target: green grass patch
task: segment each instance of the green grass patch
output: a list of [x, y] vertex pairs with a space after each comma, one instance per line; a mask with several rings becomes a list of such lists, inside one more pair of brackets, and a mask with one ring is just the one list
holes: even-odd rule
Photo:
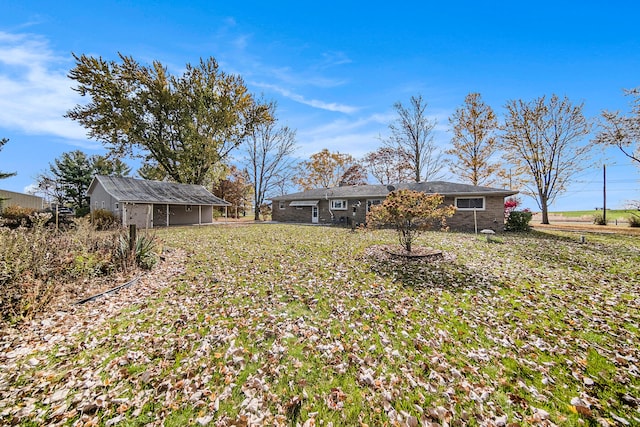
[[[552, 423], [564, 426], [603, 418], [614, 424], [612, 413], [634, 423], [638, 414], [620, 396], [636, 396], [640, 381], [634, 370], [640, 354], [639, 276], [640, 244], [635, 237], [590, 235], [584, 245], [561, 233], [504, 234], [495, 246], [466, 233], [425, 233], [416, 244], [445, 251], [444, 260], [429, 262], [381, 257], [374, 245], [395, 245], [396, 237], [390, 230], [365, 233], [336, 228], [283, 225], [251, 225], [239, 227], [176, 228], [157, 232], [167, 246], [187, 251], [178, 271], [165, 288], [110, 311], [107, 304], [88, 305], [74, 314], [85, 327], [70, 334], [59, 328], [54, 333], [37, 335], [35, 342], [55, 341], [23, 355], [16, 353], [0, 375], [0, 423], [23, 425], [53, 420], [69, 425], [94, 419], [99, 426], [116, 419], [124, 426], [156, 421], [170, 426], [210, 422], [214, 425], [302, 425], [312, 417], [317, 425], [412, 425], [415, 420], [448, 425], [495, 425], [501, 415], [517, 426], [537, 424], [533, 408], [545, 409]], [[576, 397], [590, 403], [590, 418], [571, 410]], [[21, 345], [9, 332], [3, 342], [5, 353]], [[82, 403], [101, 402], [95, 411], [82, 415]], [[56, 403], [48, 400], [57, 390], [70, 387], [69, 395], [58, 391]], [[150, 280], [159, 280], [169, 273], [160, 269]], [[54, 417], [62, 401], [68, 407]], [[41, 406], [27, 411], [34, 400]]]

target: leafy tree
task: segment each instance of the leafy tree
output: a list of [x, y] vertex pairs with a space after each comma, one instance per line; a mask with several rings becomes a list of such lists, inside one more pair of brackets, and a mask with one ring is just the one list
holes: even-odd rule
[[244, 211], [246, 202], [250, 200], [253, 192], [253, 187], [248, 181], [246, 172], [240, 170], [234, 166], [229, 169], [228, 176], [224, 179], [220, 180], [215, 183], [212, 188], [212, 193], [230, 203], [231, 203], [232, 214], [237, 218], [239, 209]]
[[473, 185], [490, 185], [496, 182], [495, 175], [501, 168], [500, 164], [491, 160], [497, 150], [497, 143], [496, 132], [498, 128], [498, 121], [491, 107], [484, 103], [479, 93], [471, 93], [466, 96], [464, 105], [456, 110], [449, 121], [453, 135], [451, 142], [453, 147], [445, 152], [453, 158], [448, 161], [451, 172], [465, 182], [469, 182]]
[[154, 176], [166, 176], [178, 183], [205, 184], [210, 169], [223, 160], [252, 130], [254, 126], [269, 118], [266, 107], [256, 103], [240, 77], [223, 73], [213, 57], [194, 66], [187, 64], [184, 73], [179, 76], [171, 75], [161, 63], [155, 60], [151, 66], [142, 66], [132, 58], [120, 55], [120, 62], [105, 60], [84, 55], [74, 57], [77, 63], [68, 76], [79, 84], [75, 89], [80, 95], [89, 97], [89, 102], [75, 107], [65, 115], [77, 121], [87, 129], [90, 137], [100, 141], [114, 154], [142, 157], [147, 165], [147, 172], [154, 168]]
[[364, 158], [363, 162], [368, 171], [379, 183], [384, 185], [394, 183], [406, 182], [411, 179], [413, 172], [409, 157], [405, 151], [398, 147], [382, 146], [375, 151], [367, 153]]
[[553, 94], [548, 101], [545, 96], [526, 102], [521, 100], [508, 102], [506, 106], [507, 113], [499, 147], [504, 151], [504, 159], [515, 167], [514, 174], [516, 179], [525, 189], [524, 193], [533, 196], [542, 212], [542, 224], [549, 224], [548, 207], [558, 195], [565, 191], [573, 176], [584, 169], [592, 147], [592, 143], [580, 144], [590, 131], [590, 125], [583, 113], [583, 104], [574, 106], [566, 97], [562, 99]]
[[90, 161], [94, 174], [110, 176], [128, 176], [131, 172], [131, 167], [119, 159], [110, 159], [107, 157], [99, 155], [91, 156]]
[[76, 211], [76, 215], [81, 216], [89, 212], [89, 198], [85, 195], [95, 174], [106, 175], [127, 176], [130, 172], [130, 167], [118, 159], [112, 160], [100, 155], [88, 156], [80, 150], [70, 152], [65, 152], [50, 165], [48, 171], [40, 175], [37, 179], [37, 191], [53, 200], [60, 205], [69, 205]]
[[70, 204], [75, 211], [77, 216], [82, 216], [89, 212], [89, 198], [86, 193], [94, 175], [92, 165], [89, 157], [79, 150], [63, 153], [60, 158], [55, 159], [49, 168], [56, 186], [59, 188], [62, 198], [59, 202], [66, 204]]
[[367, 228], [374, 228], [392, 226], [397, 231], [400, 244], [407, 252], [411, 252], [413, 242], [419, 234], [434, 227], [446, 228], [446, 219], [455, 213], [455, 207], [442, 205], [444, 197], [438, 194], [429, 194], [422, 192], [405, 189], [390, 192], [381, 205], [373, 206], [367, 215]]
[[442, 154], [438, 149], [433, 138], [433, 131], [437, 123], [436, 119], [430, 119], [426, 113], [427, 102], [420, 96], [411, 96], [408, 108], [398, 101], [393, 105], [399, 117], [388, 126], [392, 133], [388, 141], [388, 145], [404, 151], [408, 157], [414, 176], [415, 182], [437, 180], [442, 178], [441, 171], [443, 167]]
[[293, 181], [298, 185], [305, 190], [316, 188], [329, 188], [338, 186], [345, 178], [352, 179], [346, 173], [356, 162], [354, 158], [348, 154], [343, 154], [336, 152], [332, 153], [326, 148], [319, 152], [311, 155], [309, 160], [299, 163], [298, 168], [298, 175]]
[[367, 185], [367, 173], [364, 167], [360, 163], [356, 162], [349, 166], [342, 176], [339, 182], [345, 185]]
[[296, 132], [288, 127], [278, 125], [275, 113], [276, 103], [267, 103], [269, 115], [273, 119], [256, 125], [245, 141], [247, 170], [249, 178], [253, 183], [254, 193], [254, 217], [257, 222], [260, 218], [260, 209], [268, 195], [272, 193], [277, 188], [277, 184], [285, 178], [292, 178], [293, 160], [289, 156], [296, 150]]
[[595, 142], [607, 146], [615, 146], [619, 148], [623, 154], [633, 161], [638, 166], [640, 166], [640, 88], [625, 90], [625, 96], [633, 96], [631, 115], [621, 115], [619, 111], [614, 112], [606, 111], [602, 111], [602, 119], [599, 124], [601, 129], [596, 137]]
[[[0, 173], [0, 179], [5, 179], [16, 175], [16, 172], [11, 173], [1, 172]], [[1, 151], [3, 146], [10, 140], [6, 138], [2, 138], [1, 140], [0, 138], [0, 151]]]

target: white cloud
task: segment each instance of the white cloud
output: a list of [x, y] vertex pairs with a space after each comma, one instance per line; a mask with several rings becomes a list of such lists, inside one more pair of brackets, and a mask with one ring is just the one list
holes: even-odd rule
[[289, 90], [273, 84], [259, 83], [254, 82], [252, 85], [278, 93], [283, 96], [299, 103], [320, 109], [335, 112], [339, 112], [349, 114], [359, 111], [357, 107], [336, 103], [330, 103], [323, 101], [313, 99], [309, 100], [300, 95]]
[[32, 34], [12, 34], [0, 31], [0, 126], [19, 130], [29, 134], [50, 135], [73, 140], [72, 144], [95, 148], [98, 144], [87, 142], [85, 130], [75, 122], [63, 117], [68, 110], [81, 101], [81, 97], [71, 89], [73, 83], [66, 75], [71, 61], [56, 55], [51, 49], [46, 39]]

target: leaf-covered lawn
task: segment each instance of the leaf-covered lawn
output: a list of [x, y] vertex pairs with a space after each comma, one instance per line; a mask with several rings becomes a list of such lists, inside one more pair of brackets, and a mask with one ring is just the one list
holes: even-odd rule
[[583, 245], [575, 235], [526, 234], [502, 235], [496, 244], [470, 234], [426, 233], [416, 243], [444, 250], [445, 259], [432, 263], [394, 260], [376, 248], [396, 241], [392, 231], [366, 233], [337, 228], [284, 225], [254, 225], [239, 227], [178, 228], [158, 232], [170, 251], [165, 262], [134, 286], [115, 296], [46, 316], [16, 328], [5, 327], [0, 338], [0, 424], [125, 425], [301, 425], [305, 426], [380, 425], [640, 425], [640, 244], [635, 237], [589, 235]]

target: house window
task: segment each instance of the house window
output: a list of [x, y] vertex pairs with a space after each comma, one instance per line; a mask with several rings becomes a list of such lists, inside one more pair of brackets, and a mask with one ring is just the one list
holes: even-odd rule
[[187, 212], [191, 212], [192, 210], [192, 206], [190, 205], [185, 205], [185, 211]]
[[101, 208], [104, 209], [105, 205], [105, 201], [102, 201], [101, 204]]
[[279, 209], [284, 210], [285, 208], [285, 202], [283, 201], [279, 201]]
[[116, 202], [115, 205], [115, 209], [116, 211], [119, 210], [119, 203]]
[[370, 199], [368, 200], [367, 201], [367, 212], [369, 212], [372, 206], [378, 205], [382, 204], [383, 200], [379, 199]]
[[460, 197], [455, 199], [455, 204], [456, 208], [460, 210], [484, 210], [485, 208], [484, 202], [486, 198], [482, 197]]
[[331, 200], [331, 209], [334, 210], [346, 210], [347, 208], [347, 200], [346, 200], [340, 199], [342, 200]]

